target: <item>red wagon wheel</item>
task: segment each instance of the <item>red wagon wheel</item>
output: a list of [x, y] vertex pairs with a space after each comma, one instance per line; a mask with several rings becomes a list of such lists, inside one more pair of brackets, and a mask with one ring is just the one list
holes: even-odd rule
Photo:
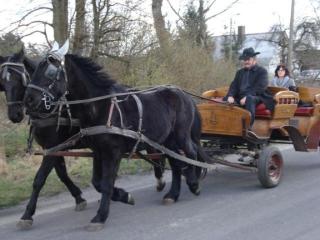
[[282, 176], [283, 168], [283, 159], [282, 155], [280, 151], [277, 147], [271, 146], [267, 146], [269, 147], [264, 148], [261, 153], [257, 163], [258, 173], [258, 178], [263, 187], [267, 188], [271, 188], [277, 186], [280, 182]]

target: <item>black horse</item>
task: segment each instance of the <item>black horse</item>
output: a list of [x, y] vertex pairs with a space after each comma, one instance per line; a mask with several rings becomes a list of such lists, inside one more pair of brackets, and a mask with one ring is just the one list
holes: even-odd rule
[[[21, 122], [24, 117], [23, 99], [28, 82], [36, 67], [36, 63], [24, 55], [23, 49], [20, 52], [8, 57], [4, 57], [0, 56], [0, 90], [5, 92], [8, 108], [8, 116], [11, 121], [15, 123]], [[32, 217], [35, 213], [37, 200], [40, 192], [49, 174], [52, 170], [54, 168], [59, 178], [66, 186], [75, 200], [76, 204], [75, 211], [82, 211], [86, 206], [86, 200], [81, 196], [82, 192], [73, 182], [68, 176], [64, 158], [60, 156], [44, 156], [40, 167], [35, 177], [33, 184], [33, 191], [24, 213], [17, 226], [22, 229], [29, 229], [32, 225], [33, 221]], [[37, 119], [31, 116], [32, 127], [34, 136], [38, 144], [45, 149], [56, 145], [65, 140], [73, 134], [79, 131], [79, 127], [61, 126], [60, 130], [56, 132], [56, 121], [45, 119]], [[135, 204], [132, 196], [121, 188], [115, 188], [113, 193], [112, 200], [119, 201], [130, 204]], [[84, 146], [82, 142], [77, 147], [79, 148]], [[96, 190], [100, 191], [99, 186]], [[52, 121], [55, 125], [50, 124]]]
[[[116, 126], [138, 131], [140, 123], [142, 123], [142, 133], [150, 139], [180, 154], [184, 154], [188, 157], [194, 159], [202, 157], [200, 142], [201, 127], [199, 114], [191, 97], [177, 88], [163, 87], [148, 92], [137, 94], [137, 98], [132, 96], [125, 87], [116, 83], [109, 75], [103, 72], [101, 67], [94, 63], [91, 59], [69, 54], [64, 56], [65, 52], [65, 46], [58, 50], [52, 51], [40, 62], [32, 78], [31, 84], [28, 86], [24, 100], [26, 106], [30, 112], [40, 112], [45, 111], [45, 107], [52, 102], [65, 97], [69, 100], [87, 99], [117, 93], [129, 93], [125, 96], [117, 97], [117, 106], [115, 112], [111, 110], [114, 106], [110, 98], [70, 106], [72, 115], [80, 120], [81, 128], [110, 124]], [[93, 152], [101, 156], [94, 161], [101, 171], [99, 176], [102, 196], [97, 214], [91, 221], [88, 230], [96, 230], [101, 229], [108, 216], [110, 200], [120, 161], [124, 153], [129, 153], [134, 147], [137, 141], [120, 135], [108, 134], [99, 134], [88, 137], [89, 145]], [[164, 197], [165, 202], [177, 202], [180, 192], [181, 180], [181, 174], [185, 175], [190, 191], [197, 195], [200, 193], [199, 180], [196, 168], [168, 156], [172, 171], [172, 182], [170, 190]], [[143, 116], [139, 115], [139, 107], [143, 108]], [[142, 102], [140, 106], [137, 102]]]

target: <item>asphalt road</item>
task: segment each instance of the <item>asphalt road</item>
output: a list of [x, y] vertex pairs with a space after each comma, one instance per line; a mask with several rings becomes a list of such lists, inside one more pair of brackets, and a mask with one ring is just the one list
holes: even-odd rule
[[33, 227], [30, 231], [21, 231], [16, 229], [15, 225], [22, 212], [24, 205], [0, 211], [0, 240], [16, 240], [20, 239], [45, 240], [73, 239], [82, 240], [86, 239], [139, 240], [189, 240], [207, 240], [274, 240], [315, 240], [320, 238], [320, 153], [295, 153], [291, 151], [284, 151], [285, 163], [284, 175], [281, 183], [278, 187], [271, 189], [265, 189], [261, 187], [255, 174], [228, 168], [220, 167], [215, 171], [210, 173], [202, 183], [202, 191], [199, 197], [191, 195], [184, 183], [179, 202], [170, 206], [163, 206], [161, 200], [165, 192], [157, 193], [154, 188], [155, 182], [151, 175], [122, 177], [116, 185], [127, 188], [133, 194], [136, 202], [136, 206], [129, 206], [119, 203], [112, 203], [110, 215], [105, 227], [102, 231], [92, 233], [84, 231], [84, 227], [95, 214], [98, 205], [97, 201], [98, 195], [91, 189], [87, 189], [83, 195], [89, 200], [88, 208], [82, 212], [73, 212], [73, 200], [65, 193], [52, 198], [41, 198]]

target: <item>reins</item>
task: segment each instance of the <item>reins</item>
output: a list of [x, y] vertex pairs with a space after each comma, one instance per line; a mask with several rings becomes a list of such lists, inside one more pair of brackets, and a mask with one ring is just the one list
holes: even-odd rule
[[[116, 93], [90, 98], [85, 99], [68, 101], [66, 100], [61, 100], [54, 102], [51, 103], [51, 105], [74, 105], [79, 104], [90, 103], [107, 99], [120, 97], [123, 96], [128, 96], [135, 95], [141, 93], [146, 93], [157, 90], [160, 88], [173, 88], [178, 89], [194, 97], [199, 99], [217, 103], [229, 105], [237, 105], [235, 104], [231, 104], [225, 101], [225, 102], [218, 101], [214, 99], [204, 97], [178, 87], [177, 86], [168, 84], [169, 85], [161, 85], [151, 86], [147, 88], [142, 90], [130, 91], [130, 88], [129, 91], [130, 92]], [[31, 88], [35, 88], [33, 84], [29, 84], [32, 85]], [[42, 88], [38, 88], [37, 90], [42, 90]]]

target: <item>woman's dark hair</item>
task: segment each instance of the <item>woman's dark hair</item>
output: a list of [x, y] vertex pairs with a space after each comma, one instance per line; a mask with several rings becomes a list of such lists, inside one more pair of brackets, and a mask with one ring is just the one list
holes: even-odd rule
[[284, 69], [285, 71], [285, 76], [291, 77], [290, 76], [290, 74], [288, 68], [283, 64], [281, 64], [277, 66], [275, 70], [275, 76], [278, 77], [279, 77], [278, 74], [278, 70], [280, 69]]

